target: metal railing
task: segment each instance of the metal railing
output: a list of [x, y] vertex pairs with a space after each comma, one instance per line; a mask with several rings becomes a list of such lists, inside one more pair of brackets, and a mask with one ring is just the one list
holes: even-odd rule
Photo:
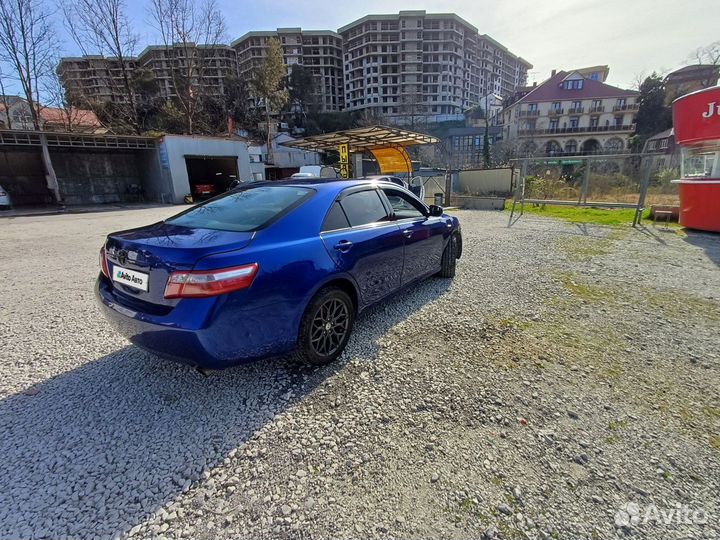
[[592, 114], [597, 113], [601, 113], [605, 111], [605, 107], [603, 106], [594, 106], [589, 109], [589, 113]]
[[556, 128], [519, 130], [518, 134], [522, 136], [525, 135], [549, 135], [556, 134], [579, 133], [615, 132], [631, 132], [635, 130], [636, 124], [617, 125], [600, 126], [586, 126], [572, 127]]
[[569, 114], [580, 114], [584, 112], [584, 107], [580, 106], [582, 107], [578, 107], [570, 108], [568, 111]]
[[627, 111], [638, 110], [639, 106], [638, 104], [627, 104], [623, 105], [616, 105], [613, 107], [613, 111]]
[[549, 110], [548, 114], [551, 115], [560, 115], [564, 114], [564, 109], [562, 108], [553, 108]]

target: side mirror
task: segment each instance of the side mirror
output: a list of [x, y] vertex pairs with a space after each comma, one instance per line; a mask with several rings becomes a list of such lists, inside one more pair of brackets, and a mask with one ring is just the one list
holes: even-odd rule
[[436, 205], [430, 205], [429, 208], [429, 215], [432, 217], [437, 217], [442, 216], [444, 211], [443, 207]]

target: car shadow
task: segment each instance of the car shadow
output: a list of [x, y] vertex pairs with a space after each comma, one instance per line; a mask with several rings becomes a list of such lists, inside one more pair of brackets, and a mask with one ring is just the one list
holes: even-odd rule
[[686, 235], [683, 239], [689, 243], [704, 250], [706, 256], [718, 266], [720, 266], [720, 234], [707, 232], [702, 232], [689, 229], [685, 229]]
[[404, 290], [360, 315], [346, 351], [338, 362], [320, 369], [298, 364], [288, 357], [268, 359], [203, 376], [191, 368], [163, 360], [131, 345], [0, 400], [0, 538], [110, 537], [126, 532], [144, 521], [239, 448], [272, 419], [305, 398], [329, 376], [343, 368], [349, 360], [371, 361], [377, 357], [380, 339], [394, 326], [445, 293], [450, 284], [448, 280], [432, 279]]

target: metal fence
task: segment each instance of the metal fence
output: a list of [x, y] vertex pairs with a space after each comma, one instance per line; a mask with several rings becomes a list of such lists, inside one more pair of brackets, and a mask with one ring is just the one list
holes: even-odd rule
[[646, 207], [650, 205], [676, 205], [678, 201], [677, 185], [670, 182], [679, 176], [679, 171], [658, 168], [655, 154], [612, 154], [563, 157], [529, 157], [513, 160], [520, 170], [520, 177], [515, 190], [509, 224], [512, 224], [517, 212], [519, 217], [524, 214], [525, 204], [542, 205], [557, 205], [604, 208], [626, 208], [635, 210], [633, 226], [638, 224]]

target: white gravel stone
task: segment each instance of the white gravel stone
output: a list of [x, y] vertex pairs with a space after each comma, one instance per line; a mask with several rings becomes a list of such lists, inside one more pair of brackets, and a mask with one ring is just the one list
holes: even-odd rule
[[[0, 538], [192, 538], [198, 540], [273, 537], [347, 538], [360, 536], [434, 538], [526, 537], [557, 538], [615, 537], [615, 515], [627, 502], [673, 510], [675, 501], [717, 517], [720, 470], [716, 437], [720, 303], [720, 240], [716, 236], [582, 226], [525, 216], [509, 230], [505, 213], [461, 212], [465, 249], [454, 281], [432, 279], [403, 291], [360, 316], [345, 354], [336, 365], [315, 369], [296, 365], [288, 358], [273, 359], [202, 377], [191, 369], [156, 358], [126, 343], [98, 314], [92, 294], [99, 246], [107, 232], [157, 221], [179, 210], [173, 206], [144, 210], [0, 220], [0, 334], [3, 338], [0, 398]], [[642, 525], [631, 530], [639, 538], [720, 538], [719, 522], [711, 519], [704, 525]]]

